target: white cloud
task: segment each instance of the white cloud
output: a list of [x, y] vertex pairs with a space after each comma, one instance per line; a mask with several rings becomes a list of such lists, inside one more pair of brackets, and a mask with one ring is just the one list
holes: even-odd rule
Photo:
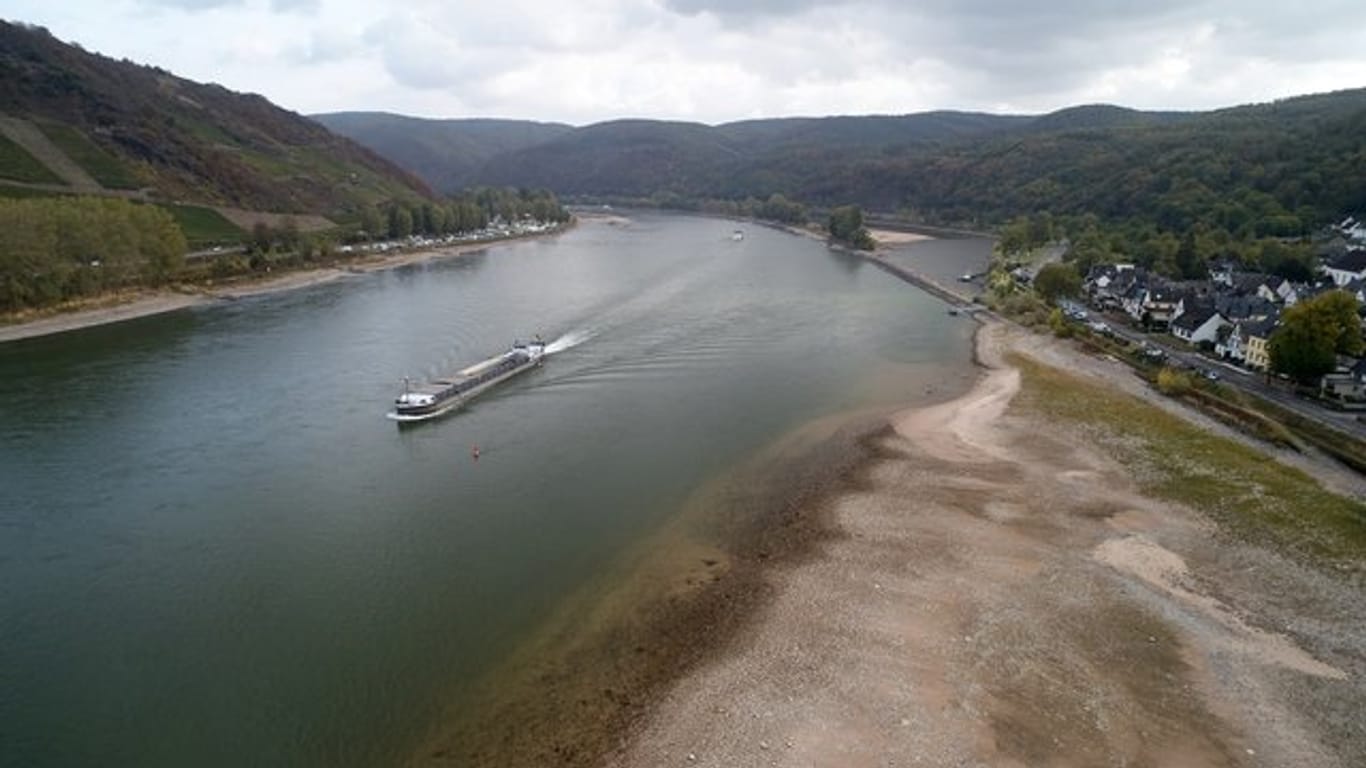
[[576, 3], [512, 0], [483, 4], [415, 0], [387, 5], [355, 0], [73, 0], [13, 0], [10, 18], [49, 26], [56, 35], [102, 53], [157, 65], [187, 77], [256, 92], [298, 111], [379, 109], [431, 116], [506, 116], [582, 123], [619, 117], [682, 118], [708, 122], [791, 114], [903, 113], [941, 108], [1044, 111], [1078, 103], [1106, 101], [1150, 109], [1202, 109], [1329, 89], [1366, 86], [1366, 17], [1342, 0], [1295, 4], [1226, 0], [1059, 0], [1031, 7], [1005, 0], [585, 0]]

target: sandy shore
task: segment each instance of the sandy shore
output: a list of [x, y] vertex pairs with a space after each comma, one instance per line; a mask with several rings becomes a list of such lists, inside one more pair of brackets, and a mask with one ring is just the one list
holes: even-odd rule
[[486, 250], [499, 244], [550, 237], [566, 231], [561, 229], [555, 232], [508, 239], [366, 257], [334, 266], [286, 272], [277, 276], [256, 277], [203, 286], [187, 286], [174, 290], [141, 292], [97, 299], [82, 307], [0, 326], [0, 343], [70, 331], [160, 314], [200, 305], [316, 286], [357, 274], [386, 270], [423, 262], [452, 258]]
[[[771, 596], [734, 643], [672, 685], [607, 762], [613, 766], [708, 765], [852, 766], [931, 765], [1345, 766], [1365, 764], [1366, 729], [1359, 716], [1366, 702], [1366, 603], [1348, 578], [1329, 579], [1278, 554], [1222, 538], [1207, 517], [1136, 494], [1128, 473], [1081, 432], [1015, 405], [1021, 375], [1004, 362], [1007, 349], [1053, 364], [1085, 360], [1062, 345], [991, 322], [979, 333], [978, 352], [987, 370], [969, 395], [939, 406], [898, 414], [858, 487], [827, 501], [833, 527], [812, 556], [770, 571]], [[1084, 374], [1124, 379], [1102, 367]]]
[[902, 245], [934, 239], [932, 236], [916, 233], [883, 229], [870, 229], [869, 233], [880, 247], [884, 247]]

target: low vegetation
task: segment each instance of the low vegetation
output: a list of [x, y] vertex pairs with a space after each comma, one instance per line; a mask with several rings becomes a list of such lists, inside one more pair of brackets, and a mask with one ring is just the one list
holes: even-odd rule
[[1291, 551], [1308, 558], [1360, 563], [1366, 556], [1366, 505], [1325, 491], [1316, 481], [1301, 472], [1269, 460], [1259, 451], [1213, 434], [1138, 399], [1083, 380], [1058, 370], [1018, 357], [1011, 361], [1022, 370], [1023, 385], [1016, 406], [1082, 427], [1129, 469], [1143, 492], [1190, 506], [1216, 519], [1224, 529], [1256, 543], [1287, 545]]
[[143, 181], [121, 161], [95, 144], [82, 133], [71, 126], [55, 122], [41, 121], [37, 125], [48, 139], [102, 186], [112, 189], [137, 189], [144, 185]]
[[61, 179], [35, 158], [27, 150], [0, 134], [0, 178], [27, 183], [42, 183], [55, 184], [62, 183]]
[[212, 246], [238, 244], [244, 239], [247, 233], [212, 208], [200, 206], [167, 204], [160, 206], [169, 212], [182, 231], [191, 249], [200, 249]]

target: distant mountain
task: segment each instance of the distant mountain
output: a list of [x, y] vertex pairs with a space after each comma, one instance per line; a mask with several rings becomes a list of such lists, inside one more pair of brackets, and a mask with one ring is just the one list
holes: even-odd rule
[[377, 154], [297, 114], [277, 107], [259, 95], [236, 93], [217, 85], [195, 83], [156, 68], [108, 58], [58, 40], [41, 28], [0, 21], [0, 193], [21, 183], [90, 192], [147, 188], [153, 198], [297, 213], [344, 214], [386, 199], [416, 200], [432, 195], [423, 182]]
[[1171, 112], [1146, 112], [1109, 104], [1091, 104], [1064, 108], [1032, 119], [1024, 126], [1027, 132], [1036, 133], [1143, 126], [1180, 122], [1190, 117], [1194, 113]]
[[563, 195], [589, 197], [722, 198], [766, 197], [775, 193], [816, 205], [855, 203], [876, 211], [909, 211], [923, 219], [959, 223], [987, 223], [1034, 211], [1143, 218], [1179, 232], [1197, 216], [1207, 221], [1223, 200], [1235, 200], [1220, 227], [1283, 233], [1349, 211], [1366, 210], [1366, 88], [1204, 112], [1146, 112], [1108, 105], [1085, 105], [1038, 116], [937, 112], [912, 115], [758, 120], [719, 125], [638, 120], [612, 121], [566, 131], [546, 141], [492, 157], [470, 178], [484, 184], [548, 188]]
[[562, 194], [646, 196], [658, 193], [738, 197], [795, 191], [807, 182], [782, 169], [792, 169], [802, 176], [807, 169], [817, 176], [830, 164], [892, 151], [925, 150], [963, 140], [999, 135], [1027, 122], [1029, 118], [955, 112], [935, 112], [904, 116], [849, 116], [755, 120], [712, 126], [695, 123], [642, 120], [616, 120], [571, 130], [540, 144], [492, 157], [471, 177], [481, 184], [547, 187]]
[[571, 130], [571, 126], [554, 123], [491, 119], [465, 119], [437, 120], [409, 117], [380, 112], [337, 112], [310, 116], [332, 131], [366, 146], [420, 177], [433, 188], [445, 192], [453, 192], [472, 184], [476, 173], [489, 159], [500, 154], [513, 152], [551, 140]]

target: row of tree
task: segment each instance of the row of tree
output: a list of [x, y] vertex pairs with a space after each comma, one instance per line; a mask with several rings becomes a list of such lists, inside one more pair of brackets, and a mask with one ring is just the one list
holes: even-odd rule
[[545, 222], [563, 223], [569, 220], [570, 214], [549, 190], [479, 188], [456, 195], [439, 202], [416, 202], [392, 201], [382, 206], [370, 206], [362, 209], [352, 238], [356, 240], [400, 239], [415, 235], [440, 236], [476, 231], [485, 228], [493, 221], [512, 222], [527, 219]]
[[63, 198], [0, 199], [0, 311], [8, 312], [39, 307], [137, 285], [159, 285], [172, 278], [181, 267], [187, 247], [184, 234], [168, 212], [158, 207], [112, 198]]

